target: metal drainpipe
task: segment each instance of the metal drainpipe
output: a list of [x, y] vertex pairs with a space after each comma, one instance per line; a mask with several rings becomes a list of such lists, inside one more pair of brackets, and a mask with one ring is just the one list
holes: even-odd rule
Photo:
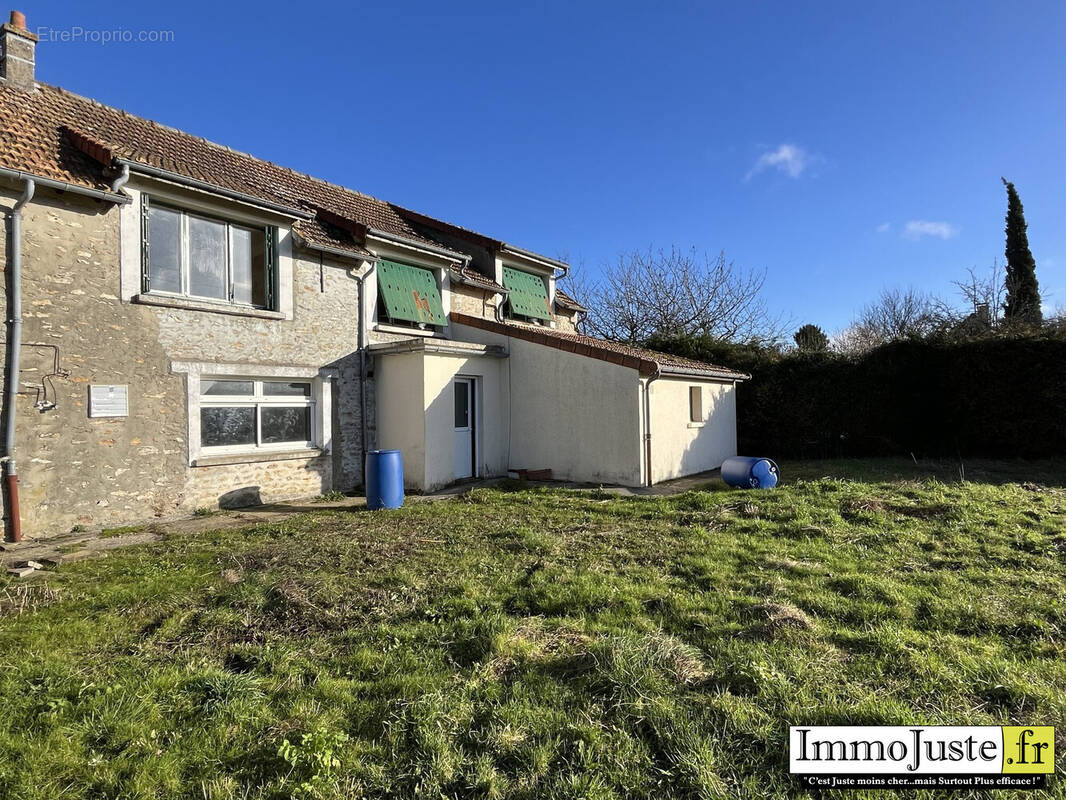
[[367, 406], [366, 379], [367, 381], [366, 336], [365, 291], [364, 287], [365, 281], [376, 269], [376, 261], [364, 273], [354, 275], [358, 286], [358, 301], [359, 305], [358, 322], [359, 373], [360, 387], [360, 416], [361, 422], [360, 455], [361, 475], [364, 486], [366, 482], [365, 471], [368, 435], [366, 410]]
[[120, 175], [116, 177], [111, 186], [111, 191], [117, 194], [122, 187], [130, 180], [130, 168], [128, 163], [122, 163], [121, 168]]
[[4, 436], [4, 479], [7, 492], [11, 540], [17, 543], [22, 540], [17, 471], [15, 458], [16, 438], [16, 402], [19, 388], [20, 354], [22, 333], [21, 254], [21, 209], [33, 198], [35, 191], [35, 181], [26, 178], [24, 192], [11, 210], [11, 249], [9, 257], [11, 288], [11, 316], [8, 322], [9, 328], [7, 348], [5, 402], [6, 416]]
[[645, 421], [645, 449], [646, 471], [646, 484], [649, 488], [653, 485], [652, 470], [652, 437], [650, 391], [652, 382], [661, 377], [661, 368], [657, 367], [656, 371], [645, 383], [644, 401]]

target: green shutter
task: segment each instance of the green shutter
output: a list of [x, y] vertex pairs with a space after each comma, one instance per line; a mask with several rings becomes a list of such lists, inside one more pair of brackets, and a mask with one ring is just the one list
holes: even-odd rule
[[278, 228], [270, 225], [266, 230], [266, 306], [268, 310], [275, 311], [280, 310], [279, 301], [279, 266], [278, 243]]
[[141, 292], [147, 294], [150, 290], [149, 234], [150, 226], [150, 211], [149, 196], [142, 192], [140, 209], [141, 221]]
[[545, 282], [543, 277], [504, 266], [503, 271], [503, 285], [509, 290], [508, 300], [512, 313], [517, 315], [551, 321], [551, 307]]
[[381, 296], [384, 300], [388, 316], [393, 319], [439, 326], [446, 324], [441, 297], [433, 271], [385, 260], [378, 262], [377, 273], [377, 280]]

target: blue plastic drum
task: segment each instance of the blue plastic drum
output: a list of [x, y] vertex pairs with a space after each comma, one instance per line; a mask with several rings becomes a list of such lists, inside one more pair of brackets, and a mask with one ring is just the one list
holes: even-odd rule
[[770, 489], [777, 485], [779, 478], [779, 471], [775, 462], [768, 458], [746, 457], [737, 457], [726, 458], [721, 467], [721, 477], [729, 485], [737, 488]]
[[368, 509], [375, 510], [386, 508], [393, 509], [402, 507], [404, 500], [404, 484], [402, 455], [399, 450], [373, 450], [366, 454], [366, 497]]

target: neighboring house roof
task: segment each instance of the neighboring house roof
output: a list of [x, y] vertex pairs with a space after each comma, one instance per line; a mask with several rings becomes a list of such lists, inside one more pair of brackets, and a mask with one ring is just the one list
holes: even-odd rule
[[643, 375], [651, 375], [657, 372], [685, 375], [711, 380], [716, 379], [733, 381], [750, 379], [749, 375], [720, 366], [611, 341], [553, 329], [514, 322], [503, 322], [452, 312], [450, 318], [452, 322], [473, 327], [588, 357], [594, 358], [638, 370]]
[[466, 257], [425, 236], [409, 221], [415, 213], [370, 196], [333, 184], [99, 103], [40, 82], [35, 92], [26, 92], [0, 83], [0, 166], [95, 190], [107, 190], [117, 174], [113, 160], [120, 159], [189, 179], [313, 217], [295, 222], [294, 229], [303, 240], [360, 256], [367, 254], [359, 238], [335, 223], [340, 219], [354, 221], [361, 227], [449, 252], [464, 261]]

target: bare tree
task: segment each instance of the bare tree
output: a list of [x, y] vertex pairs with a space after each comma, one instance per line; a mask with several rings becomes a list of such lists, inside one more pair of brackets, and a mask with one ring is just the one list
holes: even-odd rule
[[619, 341], [640, 342], [652, 336], [703, 335], [733, 341], [771, 342], [780, 340], [785, 330], [784, 322], [770, 314], [761, 295], [765, 274], [739, 268], [721, 254], [714, 258], [673, 248], [669, 251], [636, 252], [621, 256], [615, 264], [606, 267], [599, 281], [579, 277], [567, 286], [590, 311], [584, 326], [589, 334]]
[[992, 329], [997, 327], [1001, 321], [1006, 292], [1003, 270], [997, 259], [993, 264], [986, 275], [981, 275], [973, 268], [968, 269], [968, 277], [964, 280], [953, 282], [964, 302], [962, 322], [970, 322]]
[[861, 353], [891, 341], [926, 337], [941, 329], [943, 319], [938, 310], [938, 301], [929, 295], [912, 288], [902, 289], [895, 288], [883, 290], [877, 300], [865, 307], [851, 326], [833, 337], [832, 347], [835, 351], [849, 353]]

